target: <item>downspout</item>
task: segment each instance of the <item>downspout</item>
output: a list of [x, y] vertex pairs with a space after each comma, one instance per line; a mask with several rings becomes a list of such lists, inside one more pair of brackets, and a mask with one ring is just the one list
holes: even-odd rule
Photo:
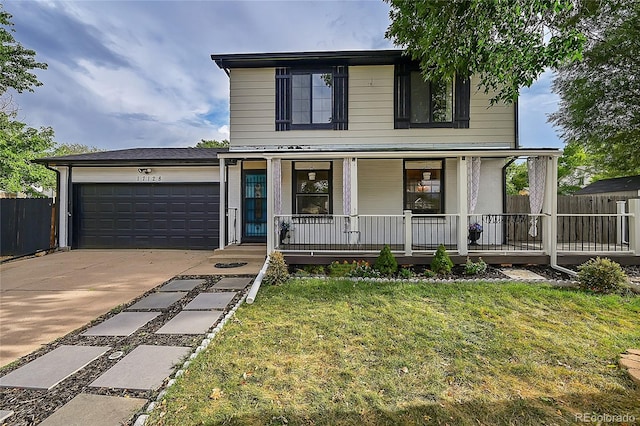
[[60, 173], [58, 169], [53, 168], [48, 164], [44, 164], [45, 168], [46, 168], [56, 173], [56, 193], [54, 205], [52, 210], [54, 231], [53, 234], [53, 241], [50, 241], [50, 250], [55, 249], [59, 247], [59, 240], [58, 242], [59, 234], [59, 216], [58, 212], [60, 201]]
[[254, 303], [256, 296], [268, 267], [270, 258], [270, 255], [268, 255], [264, 263], [262, 268], [258, 274], [248, 293], [246, 301], [250, 304]]

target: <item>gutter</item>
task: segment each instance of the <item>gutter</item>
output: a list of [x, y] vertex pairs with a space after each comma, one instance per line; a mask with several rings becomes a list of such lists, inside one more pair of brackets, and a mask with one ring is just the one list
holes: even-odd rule
[[270, 256], [271, 255], [267, 256], [267, 257], [263, 266], [253, 283], [248, 293], [246, 301], [249, 304], [253, 304], [258, 291], [260, 287], [265, 274], [269, 264]]

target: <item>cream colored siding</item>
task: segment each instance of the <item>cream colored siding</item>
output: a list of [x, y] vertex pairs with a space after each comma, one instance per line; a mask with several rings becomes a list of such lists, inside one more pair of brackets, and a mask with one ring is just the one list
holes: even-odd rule
[[446, 159], [445, 162], [444, 180], [445, 180], [444, 186], [445, 192], [445, 214], [453, 214], [458, 212], [457, 175], [458, 159]]
[[403, 161], [399, 159], [390, 159], [388, 160], [358, 160], [358, 210], [360, 214], [389, 214], [398, 215], [403, 213], [403, 174], [402, 169]]
[[323, 146], [368, 147], [385, 146], [438, 149], [459, 148], [515, 148], [514, 105], [498, 105], [490, 107], [489, 100], [491, 96], [476, 90], [478, 79], [473, 79], [470, 108], [470, 124], [468, 129], [435, 128], [427, 129], [394, 129], [394, 66], [351, 66], [349, 70], [349, 86], [348, 131], [320, 130], [275, 131], [275, 68], [253, 69], [231, 69], [230, 103], [231, 115], [231, 144], [232, 148], [304, 146]]
[[[72, 177], [73, 183], [185, 183], [208, 182], [219, 182], [219, 166], [153, 166], [142, 165], [138, 166], [118, 167], [73, 167]], [[152, 171], [148, 174], [139, 173], [137, 168], [150, 168]]]

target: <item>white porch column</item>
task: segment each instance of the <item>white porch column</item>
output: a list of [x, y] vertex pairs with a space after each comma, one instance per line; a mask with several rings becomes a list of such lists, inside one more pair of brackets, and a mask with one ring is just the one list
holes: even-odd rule
[[616, 213], [618, 216], [616, 219], [616, 243], [621, 245], [625, 243], [624, 239], [626, 231], [626, 215], [625, 217], [626, 209], [626, 201], [616, 201]]
[[458, 252], [460, 255], [464, 255], [468, 254], [468, 243], [467, 239], [468, 223], [468, 205], [467, 203], [468, 183], [467, 162], [472, 160], [465, 157], [458, 157], [457, 177], [458, 185], [458, 214], [459, 214], [457, 230], [457, 240]]
[[270, 254], [274, 249], [275, 234], [274, 213], [274, 198], [273, 189], [274, 185], [273, 172], [273, 168], [272, 159], [268, 158], [266, 161], [267, 173], [267, 254]]
[[553, 265], [557, 257], [557, 175], [558, 157], [547, 157], [548, 165], [547, 163], [545, 189], [542, 212], [547, 216], [543, 219], [546, 221], [543, 232], [542, 239], [543, 249], [550, 257]]
[[58, 166], [57, 169], [59, 172], [59, 192], [57, 195], [58, 220], [59, 224], [58, 235], [58, 244], [59, 248], [65, 248], [69, 247], [69, 228], [68, 228], [70, 217], [69, 208], [69, 190], [70, 186], [69, 177], [69, 168], [66, 166]]
[[220, 222], [219, 229], [219, 249], [223, 250], [226, 245], [226, 230], [228, 218], [227, 219], [226, 202], [226, 192], [227, 182], [225, 170], [225, 159], [220, 157], [219, 162], [219, 181], [220, 189], [219, 222]]
[[629, 217], [629, 248], [636, 256], [640, 256], [640, 199], [628, 199], [628, 210], [631, 215], [633, 215]]
[[351, 182], [350, 192], [351, 196], [350, 211], [350, 215], [353, 216], [358, 215], [358, 162], [356, 158], [349, 158], [351, 173]]

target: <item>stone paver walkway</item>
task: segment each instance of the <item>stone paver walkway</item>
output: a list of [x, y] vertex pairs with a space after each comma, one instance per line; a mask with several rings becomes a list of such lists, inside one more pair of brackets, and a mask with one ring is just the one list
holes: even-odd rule
[[147, 399], [137, 398], [128, 398], [112, 396], [85, 394], [80, 394], [74, 398], [40, 424], [42, 426], [110, 426], [126, 424], [131, 417], [137, 412], [147, 403]]
[[31, 389], [40, 389], [49, 390], [66, 378], [78, 371], [111, 349], [109, 346], [73, 346], [63, 345], [35, 360], [0, 378], [0, 387], [11, 387]]
[[[14, 370], [0, 378], [0, 388], [21, 388], [50, 390], [58, 384], [100, 357], [109, 355], [110, 350], [117, 351], [122, 337], [134, 336], [138, 331], [161, 315], [165, 316], [155, 334], [159, 336], [164, 335], [200, 335], [204, 336], [221, 318], [225, 309], [253, 281], [251, 277], [221, 279], [216, 283], [203, 288], [204, 292], [193, 295], [196, 288], [207, 283], [206, 279], [174, 279], [141, 299], [121, 312], [88, 329], [79, 335], [87, 339], [100, 338], [99, 342], [113, 346], [63, 345]], [[93, 381], [84, 385], [85, 393], [78, 394], [41, 423], [46, 426], [79, 425], [115, 425], [128, 423], [134, 414], [139, 412], [149, 400], [143, 398], [129, 398], [93, 394], [91, 390], [102, 393], [105, 388], [130, 392], [157, 391], [173, 373], [178, 365], [194, 350], [190, 347], [180, 346], [139, 344]], [[19, 416], [19, 408], [0, 406], [0, 425], [6, 418]], [[181, 309], [175, 305], [188, 295], [193, 298]]]

